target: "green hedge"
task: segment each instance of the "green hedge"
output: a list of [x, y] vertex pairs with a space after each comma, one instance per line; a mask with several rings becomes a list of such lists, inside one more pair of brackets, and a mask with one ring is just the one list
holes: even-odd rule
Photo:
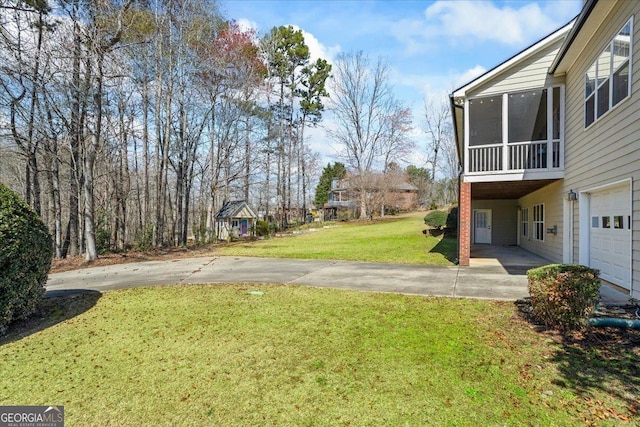
[[42, 221], [32, 209], [14, 193], [5, 186], [0, 183], [0, 335], [4, 332], [8, 324], [15, 320], [23, 319], [32, 314], [45, 292], [45, 286], [53, 255], [52, 239]]
[[598, 271], [582, 265], [552, 264], [527, 271], [529, 292], [531, 296], [532, 312], [534, 317], [548, 327], [563, 330], [575, 329], [585, 325], [587, 319], [594, 309], [599, 299], [600, 280]]
[[270, 234], [270, 225], [267, 221], [263, 220], [257, 220], [256, 224], [255, 233], [256, 236], [261, 237], [269, 236]]
[[424, 217], [424, 221], [426, 225], [439, 229], [445, 226], [447, 222], [447, 213], [443, 211], [436, 210], [430, 212]]

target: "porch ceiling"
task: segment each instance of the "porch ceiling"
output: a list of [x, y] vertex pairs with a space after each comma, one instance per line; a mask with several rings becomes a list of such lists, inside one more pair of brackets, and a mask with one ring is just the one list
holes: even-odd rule
[[472, 199], [477, 200], [502, 199], [517, 199], [523, 196], [539, 189], [556, 181], [549, 179], [547, 180], [534, 180], [512, 181], [486, 182], [478, 182], [472, 183], [471, 192]]

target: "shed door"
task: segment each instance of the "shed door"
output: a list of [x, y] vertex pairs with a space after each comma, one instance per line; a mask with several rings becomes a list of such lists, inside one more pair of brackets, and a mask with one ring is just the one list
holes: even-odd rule
[[631, 264], [631, 224], [630, 195], [629, 184], [613, 187], [591, 193], [590, 214], [590, 267], [600, 270], [600, 278], [630, 290]]

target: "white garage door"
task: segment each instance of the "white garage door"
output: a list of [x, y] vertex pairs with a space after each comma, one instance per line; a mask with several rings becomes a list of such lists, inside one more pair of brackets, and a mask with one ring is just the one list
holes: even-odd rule
[[617, 285], [630, 289], [631, 253], [631, 238], [630, 193], [629, 185], [625, 184], [591, 193], [590, 214], [591, 225], [590, 242], [590, 266], [599, 270], [601, 278]]

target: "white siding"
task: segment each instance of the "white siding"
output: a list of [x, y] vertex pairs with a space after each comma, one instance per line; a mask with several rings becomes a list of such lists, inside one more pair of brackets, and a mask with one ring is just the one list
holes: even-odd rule
[[[492, 209], [492, 244], [497, 245], [516, 245], [517, 241], [517, 200], [474, 200], [472, 203], [472, 212], [476, 209]], [[472, 229], [472, 241], [473, 239], [473, 227]]]
[[[601, 25], [578, 59], [568, 71], [566, 77], [567, 98], [565, 152], [565, 179], [562, 193], [566, 194], [570, 188], [577, 192], [631, 178], [632, 182], [633, 242], [633, 286], [636, 292], [635, 296], [640, 298], [640, 188], [638, 184], [640, 177], [640, 2], [620, 1]], [[613, 108], [586, 129], [584, 125], [584, 74], [606, 46], [632, 15], [635, 15], [633, 33], [632, 72], [632, 89], [631, 96]], [[574, 237], [574, 253], [577, 260], [579, 255], [579, 228], [580, 206], [576, 201], [574, 215], [575, 232]]]
[[[557, 181], [519, 199], [517, 204], [522, 208], [529, 208], [529, 217], [530, 231], [527, 237], [520, 236], [520, 246], [525, 249], [552, 261], [560, 263], [563, 261], [563, 235], [564, 231], [563, 226], [563, 185], [562, 181]], [[533, 224], [533, 206], [544, 203], [544, 241], [534, 240], [531, 228], [531, 224]], [[557, 226], [557, 234], [553, 234], [547, 233], [547, 229], [551, 228]]]
[[511, 92], [529, 89], [547, 87], [564, 83], [563, 79], [551, 76], [548, 73], [549, 68], [561, 44], [562, 40], [558, 41], [545, 49], [520, 62], [490, 81], [468, 94], [469, 97], [486, 96]]

